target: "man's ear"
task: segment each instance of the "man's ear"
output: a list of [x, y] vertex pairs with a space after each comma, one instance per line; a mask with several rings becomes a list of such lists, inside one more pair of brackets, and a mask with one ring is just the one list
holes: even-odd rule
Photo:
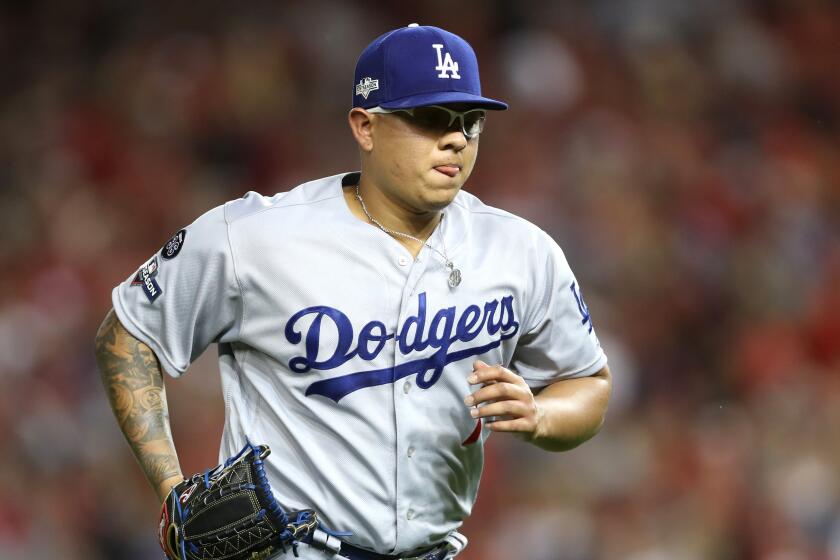
[[373, 147], [373, 136], [371, 115], [363, 109], [355, 107], [348, 113], [348, 122], [353, 135], [361, 150], [368, 152], [372, 151]]

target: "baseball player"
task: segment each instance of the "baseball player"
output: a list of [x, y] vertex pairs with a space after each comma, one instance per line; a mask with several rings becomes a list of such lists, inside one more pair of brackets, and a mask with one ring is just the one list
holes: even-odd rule
[[184, 480], [170, 433], [162, 371], [178, 378], [211, 343], [217, 343], [225, 411], [220, 460], [233, 455], [249, 441], [271, 447], [264, 469], [278, 500], [285, 508], [316, 510], [325, 527], [344, 532], [297, 548], [302, 559], [453, 558], [467, 543], [458, 530], [476, 500], [483, 463], [483, 446], [492, 432], [506, 432], [552, 452], [570, 449], [593, 436], [602, 425], [611, 387], [610, 374], [579, 285], [558, 245], [541, 229], [462, 190], [474, 166], [488, 111], [507, 109], [506, 103], [482, 96], [475, 53], [465, 40], [440, 28], [413, 24], [381, 35], [363, 51], [356, 66], [348, 124], [360, 152], [361, 170], [310, 181], [271, 198], [253, 192], [209, 211], [183, 229], [113, 291], [113, 306], [97, 334], [97, 358], [117, 421], [162, 502], [173, 486]]

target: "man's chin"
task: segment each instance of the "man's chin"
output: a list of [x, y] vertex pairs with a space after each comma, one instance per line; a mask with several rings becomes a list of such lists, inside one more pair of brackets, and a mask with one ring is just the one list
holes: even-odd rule
[[434, 174], [427, 181], [427, 193], [430, 199], [447, 200], [447, 204], [453, 200], [464, 184], [463, 178], [460, 174], [454, 177], [448, 177], [436, 171], [433, 171]]
[[427, 190], [424, 194], [423, 203], [429, 211], [439, 211], [449, 206], [456, 197], [461, 188], [460, 184], [446, 187], [438, 187]]

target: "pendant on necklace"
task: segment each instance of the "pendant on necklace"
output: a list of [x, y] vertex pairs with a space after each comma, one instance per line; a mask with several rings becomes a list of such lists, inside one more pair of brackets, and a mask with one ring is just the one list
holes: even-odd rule
[[462, 277], [460, 269], [455, 268], [453, 263], [450, 261], [445, 264], [450, 271], [448, 279], [448, 284], [451, 288], [455, 288], [461, 283]]

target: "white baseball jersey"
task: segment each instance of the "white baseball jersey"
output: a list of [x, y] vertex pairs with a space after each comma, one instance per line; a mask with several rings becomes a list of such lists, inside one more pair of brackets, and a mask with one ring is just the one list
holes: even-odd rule
[[428, 242], [446, 253], [463, 275], [460, 285], [450, 288], [444, 260], [425, 246], [416, 259], [399, 242], [380, 229], [355, 217], [344, 199], [342, 182], [354, 185], [359, 175], [353, 172], [313, 181], [270, 198], [253, 192], [207, 212], [175, 236], [135, 274], [113, 290], [113, 307], [126, 329], [153, 349], [164, 369], [177, 378], [212, 343], [218, 343], [226, 418], [219, 459], [235, 454], [247, 441], [271, 446], [267, 472], [279, 502], [288, 508], [314, 508], [328, 528], [355, 533], [348, 542], [386, 555], [433, 546], [461, 525], [476, 500], [483, 463], [483, 445], [491, 431], [471, 416], [462, 399], [476, 388], [467, 383], [475, 359], [512, 368], [535, 390], [561, 379], [592, 375], [607, 364], [579, 288], [560, 248], [545, 232], [525, 220], [487, 205], [461, 190]]

